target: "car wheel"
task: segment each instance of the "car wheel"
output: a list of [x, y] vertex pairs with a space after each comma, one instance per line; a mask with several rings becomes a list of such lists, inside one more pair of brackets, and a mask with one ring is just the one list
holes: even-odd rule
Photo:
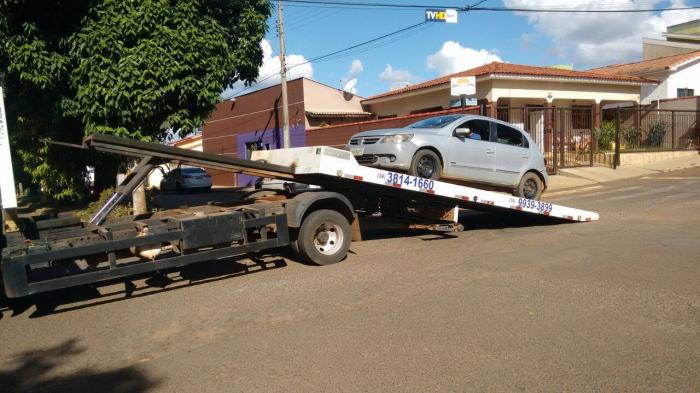
[[181, 184], [178, 182], [177, 184], [176, 182], [175, 189], [176, 193], [181, 194], [185, 191], [184, 190]]
[[351, 227], [347, 219], [340, 213], [332, 210], [322, 209], [313, 212], [306, 217], [299, 228], [297, 236], [291, 247], [303, 258], [318, 265], [329, 265], [339, 262], [346, 257], [349, 248], [352, 240]]
[[440, 177], [442, 168], [440, 158], [434, 151], [425, 149], [426, 150], [419, 150], [413, 157], [409, 171], [411, 175], [418, 177], [436, 180]]
[[543, 183], [539, 176], [532, 172], [528, 172], [523, 175], [520, 181], [517, 189], [515, 195], [519, 197], [535, 200], [539, 200], [542, 194], [544, 187]]

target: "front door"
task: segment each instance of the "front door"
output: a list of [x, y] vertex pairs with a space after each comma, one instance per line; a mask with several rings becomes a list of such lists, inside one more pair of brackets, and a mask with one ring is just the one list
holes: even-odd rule
[[445, 172], [446, 177], [483, 182], [491, 182], [491, 176], [494, 170], [495, 156], [495, 143], [491, 142], [491, 122], [479, 119], [473, 119], [460, 124], [458, 128], [468, 128], [472, 131], [469, 137], [459, 137], [454, 134], [450, 137], [449, 148], [449, 155]]
[[495, 170], [494, 177], [499, 184], [512, 186], [515, 187], [520, 180], [520, 175], [526, 170], [531, 158], [531, 151], [529, 148], [528, 141], [520, 130], [502, 124], [496, 123], [496, 147]]

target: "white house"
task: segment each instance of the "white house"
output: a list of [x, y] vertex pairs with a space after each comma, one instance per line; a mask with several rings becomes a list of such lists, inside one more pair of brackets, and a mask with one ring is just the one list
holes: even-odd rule
[[686, 53], [662, 57], [630, 63], [612, 65], [588, 70], [599, 74], [636, 76], [659, 81], [659, 85], [646, 85], [641, 88], [641, 105], [650, 104], [658, 100], [671, 99], [700, 95], [700, 51]]

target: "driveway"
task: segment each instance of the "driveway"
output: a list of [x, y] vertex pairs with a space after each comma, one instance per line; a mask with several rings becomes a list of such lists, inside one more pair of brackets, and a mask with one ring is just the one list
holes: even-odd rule
[[556, 195], [551, 201], [600, 212], [601, 221], [591, 223], [547, 225], [520, 218], [464, 213], [461, 218], [468, 231], [446, 236], [432, 234], [398, 237], [398, 233], [377, 233], [374, 239], [354, 244], [346, 261], [329, 267], [308, 266], [275, 254], [218, 263], [206, 263], [164, 276], [152, 276], [103, 288], [66, 291], [17, 302], [0, 303], [0, 391], [96, 391], [119, 392], [166, 391], [198, 392], [343, 391], [698, 391], [700, 377], [700, 168], [609, 183], [595, 189]]

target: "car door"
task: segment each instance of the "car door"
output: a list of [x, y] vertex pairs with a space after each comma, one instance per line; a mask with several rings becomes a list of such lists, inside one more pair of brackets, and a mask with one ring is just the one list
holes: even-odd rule
[[530, 159], [531, 153], [528, 143], [528, 139], [524, 136], [522, 132], [512, 127], [499, 123], [495, 123], [496, 133], [496, 137], [495, 170], [494, 177], [499, 184], [507, 186], [514, 186], [518, 184], [521, 174], [525, 171]]
[[466, 127], [470, 129], [472, 135], [469, 137], [460, 137], [455, 135], [454, 130], [451, 135], [449, 142], [449, 152], [446, 160], [447, 166], [445, 173], [446, 177], [484, 182], [489, 182], [494, 169], [495, 157], [495, 145], [491, 140], [491, 122], [481, 119], [471, 119], [460, 124], [455, 128], [462, 128]]

